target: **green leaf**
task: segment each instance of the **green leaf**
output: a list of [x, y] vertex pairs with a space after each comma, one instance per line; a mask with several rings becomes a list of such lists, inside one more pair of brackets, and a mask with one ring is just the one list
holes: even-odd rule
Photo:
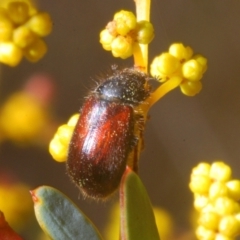
[[76, 205], [61, 192], [51, 187], [45, 186], [41, 186], [31, 192], [34, 203], [35, 214], [40, 226], [43, 230], [51, 239], [58, 240], [82, 240], [80, 239], [87, 240], [97, 240], [102, 239], [97, 229], [85, 215], [78, 209]]
[[120, 188], [120, 205], [121, 211], [120, 215], [121, 219], [121, 227], [120, 225], [121, 233], [121, 239], [128, 240], [145, 239], [158, 240], [160, 239], [157, 228], [153, 211], [148, 195], [138, 175], [133, 172], [130, 168], [127, 168], [122, 178]]

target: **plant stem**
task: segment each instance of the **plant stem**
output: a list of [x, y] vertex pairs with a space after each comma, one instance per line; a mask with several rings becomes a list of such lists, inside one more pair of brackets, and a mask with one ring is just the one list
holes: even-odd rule
[[164, 83], [153, 92], [149, 101], [149, 108], [158, 101], [165, 95], [169, 92], [173, 90], [175, 88], [179, 86], [182, 81], [182, 79], [180, 78], [172, 78]]
[[[146, 73], [148, 72], [148, 44], [140, 44], [136, 43], [134, 46], [134, 67]], [[139, 21], [144, 20], [149, 21], [150, 17], [150, 6], [151, 0], [134, 0], [136, 5], [136, 11], [137, 21]], [[141, 151], [143, 148], [143, 142], [142, 131], [138, 131], [136, 134], [137, 138], [138, 136], [139, 141], [137, 145], [129, 158], [128, 163], [128, 164], [133, 170], [137, 172], [138, 167], [138, 163]], [[143, 104], [139, 106], [139, 112], [143, 113], [144, 121], [145, 122], [146, 122], [148, 110], [149, 110], [149, 104]]]
[[[140, 69], [142, 71], [147, 73], [148, 71], [148, 44], [136, 44], [134, 52], [134, 59], [135, 67]], [[136, 8], [137, 21], [139, 21], [144, 20], [149, 21], [150, 17], [150, 8], [151, 0], [135, 0]]]

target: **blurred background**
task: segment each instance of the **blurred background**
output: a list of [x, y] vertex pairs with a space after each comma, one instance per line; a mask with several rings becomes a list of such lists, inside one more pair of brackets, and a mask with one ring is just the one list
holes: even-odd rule
[[[172, 42], [181, 42], [186, 46], [191, 46], [195, 53], [200, 53], [208, 59], [208, 69], [202, 80], [203, 89], [196, 97], [188, 97], [183, 95], [178, 88], [166, 96], [155, 105], [150, 112], [150, 117], [145, 130], [145, 148], [141, 156], [139, 174], [148, 192], [153, 205], [162, 207], [171, 213], [180, 232], [191, 228], [189, 218], [192, 208], [192, 196], [188, 187], [191, 169], [201, 161], [223, 160], [232, 167], [234, 177], [240, 179], [240, 77], [240, 40], [240, 2], [236, 0], [229, 1], [219, 0], [206, 1], [192, 0], [152, 0], [151, 21], [155, 27], [155, 37], [149, 48], [149, 62], [155, 56], [168, 49]], [[39, 0], [37, 3], [39, 10], [47, 11], [52, 17], [54, 24], [52, 33], [45, 39], [48, 47], [48, 51], [45, 57], [37, 63], [33, 64], [24, 60], [16, 67], [12, 68], [4, 65], [0, 65], [0, 104], [4, 103], [12, 94], [26, 87], [29, 79], [42, 78], [49, 80], [47, 90], [52, 102], [48, 105], [51, 120], [44, 140], [36, 139], [36, 144], [17, 144], [11, 141], [2, 141], [0, 145], [0, 172], [10, 175], [22, 182], [26, 183], [33, 189], [41, 185], [53, 186], [66, 194], [85, 212], [102, 231], [108, 220], [108, 212], [118, 195], [103, 203], [85, 200], [66, 174], [65, 164], [55, 162], [49, 154], [46, 140], [56, 130], [58, 125], [66, 123], [71, 115], [79, 111], [86, 95], [94, 85], [94, 77], [110, 68], [112, 64], [130, 68], [133, 64], [133, 59], [123, 60], [113, 58], [112, 54], [103, 50], [99, 42], [99, 33], [112, 18], [115, 12], [122, 9], [135, 11], [134, 1], [130, 0], [79, 1], [75, 0], [61, 1]]]

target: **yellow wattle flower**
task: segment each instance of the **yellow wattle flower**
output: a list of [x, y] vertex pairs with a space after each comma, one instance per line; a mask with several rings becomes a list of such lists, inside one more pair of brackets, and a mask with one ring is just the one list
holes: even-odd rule
[[64, 124], [59, 127], [53, 138], [50, 142], [49, 147], [49, 151], [55, 161], [61, 162], [65, 162], [67, 159], [68, 148], [71, 138], [72, 134], [78, 120], [79, 116], [79, 114], [75, 114], [71, 116], [67, 123], [68, 124]]
[[39, 12], [34, 5], [30, 0], [2, 0], [0, 4], [0, 62], [13, 67], [17, 66], [21, 61], [23, 57], [32, 62], [35, 62], [39, 60], [45, 55], [47, 51], [47, 47], [45, 43], [41, 38], [47, 36], [52, 30], [53, 23], [49, 14], [45, 12]]
[[40, 103], [40, 102], [31, 95], [23, 91], [22, 92], [18, 92], [10, 96], [5, 103], [1, 106], [0, 111], [0, 130], [4, 137], [15, 142], [19, 143], [23, 143], [33, 141], [42, 131], [45, 127], [47, 123], [48, 119], [48, 114], [46, 110]]
[[193, 55], [193, 50], [188, 46], [185, 47], [182, 43], [173, 43], [169, 48], [168, 52], [165, 52], [154, 58], [150, 67], [150, 72], [153, 77], [157, 77], [163, 84], [152, 94], [151, 105], [158, 101], [160, 98], [173, 89], [179, 86], [182, 93], [188, 96], [194, 96], [201, 91], [202, 87], [201, 79], [207, 68], [207, 59], [200, 55]]
[[[196, 231], [196, 235], [198, 240], [214, 239], [235, 239], [236, 236], [240, 235], [240, 205], [238, 201], [240, 196], [240, 180], [231, 179], [232, 173], [231, 167], [221, 161], [218, 161], [211, 164], [205, 163], [201, 163], [194, 167], [192, 171], [190, 183], [189, 185], [191, 190], [194, 194], [194, 208], [199, 212], [198, 225]], [[204, 184], [204, 181], [200, 181], [199, 179], [208, 179], [208, 184]]]
[[149, 21], [144, 20], [138, 21], [133, 13], [129, 11], [122, 10], [114, 14], [113, 21], [109, 22], [104, 30], [100, 31], [100, 42], [105, 50], [112, 51], [113, 57], [119, 57], [123, 59], [127, 58], [131, 56], [139, 50], [135, 45], [138, 44], [149, 44], [152, 40], [154, 36], [154, 29], [152, 25]]

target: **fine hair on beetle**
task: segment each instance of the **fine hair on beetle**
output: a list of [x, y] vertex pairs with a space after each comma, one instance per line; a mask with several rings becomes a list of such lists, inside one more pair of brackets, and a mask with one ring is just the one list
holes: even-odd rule
[[67, 163], [66, 165], [68, 174], [72, 180], [79, 188], [85, 197], [89, 197], [95, 199], [105, 199], [114, 193], [118, 188], [123, 174], [127, 165], [137, 172], [139, 150], [138, 147], [139, 138], [142, 138], [142, 134], [145, 125], [144, 112], [141, 112], [141, 104], [148, 104], [147, 100], [150, 96], [151, 92], [151, 87], [147, 80], [153, 79], [145, 73], [133, 68], [126, 68], [118, 70], [115, 64], [112, 68], [112, 73], [108, 73], [105, 77], [101, 76], [100, 82], [96, 88], [88, 94], [82, 106], [80, 116], [75, 128], [70, 142]]

